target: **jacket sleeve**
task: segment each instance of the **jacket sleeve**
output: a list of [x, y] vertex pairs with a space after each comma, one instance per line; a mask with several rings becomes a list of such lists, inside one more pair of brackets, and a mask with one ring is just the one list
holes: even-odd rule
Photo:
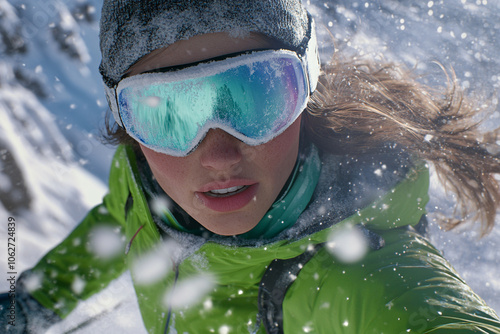
[[315, 257], [305, 265], [294, 284], [290, 287], [283, 304], [285, 333], [291, 333], [298, 327], [308, 332], [323, 333], [500, 333], [500, 322], [494, 311], [486, 305], [482, 299], [475, 294], [434, 247], [428, 241], [409, 229], [399, 228], [382, 233], [387, 245], [379, 250], [370, 252], [361, 262], [353, 264], [343, 264], [329, 254], [324, 247]]
[[16, 282], [15, 293], [10, 295], [8, 293], [0, 295], [0, 301], [2, 318], [0, 325], [7, 333], [40, 333], [69, 314], [76, 306], [79, 300], [87, 298], [103, 289], [124, 271], [123, 246], [114, 254], [106, 254], [102, 252], [96, 252], [92, 247], [104, 247], [94, 244], [95, 234], [106, 229], [108, 234], [115, 233], [117, 240], [121, 240], [121, 226], [110, 215], [105, 206], [101, 204], [90, 211], [83, 220], [70, 235], [41, 259], [35, 267], [23, 273]]
[[122, 274], [125, 269], [124, 250], [124, 239], [121, 225], [111, 216], [104, 205], [99, 205], [90, 211], [84, 219], [69, 236], [42, 258], [39, 262], [29, 273], [25, 280], [24, 286], [28, 288], [29, 292], [40, 304], [56, 313], [62, 318], [69, 314], [76, 306], [79, 300], [87, 298], [103, 289], [113, 280]]
[[[22, 300], [18, 298], [18, 307], [22, 307], [24, 303], [25, 315], [28, 319], [25, 323], [41, 323], [45, 319], [53, 322], [66, 317], [77, 305], [80, 300], [84, 300], [103, 289], [113, 280], [119, 277], [126, 270], [125, 257], [125, 232], [127, 199], [130, 193], [128, 185], [130, 179], [127, 175], [128, 164], [123, 162], [127, 155], [126, 148], [120, 147], [115, 155], [110, 173], [110, 192], [105, 196], [103, 203], [93, 208], [73, 231], [57, 246], [50, 251], [30, 270], [24, 273], [18, 283], [16, 288], [18, 296], [24, 296]], [[29, 301], [28, 305], [23, 301]]]

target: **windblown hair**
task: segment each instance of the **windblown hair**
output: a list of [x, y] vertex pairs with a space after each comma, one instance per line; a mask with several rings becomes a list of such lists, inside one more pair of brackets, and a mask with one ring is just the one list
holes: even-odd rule
[[500, 173], [500, 150], [496, 142], [500, 137], [500, 129], [487, 133], [480, 133], [477, 118], [485, 111], [468, 102], [459, 88], [454, 73], [448, 77], [448, 84], [441, 92], [419, 83], [414, 72], [392, 64], [381, 64], [365, 60], [342, 60], [335, 57], [330, 64], [324, 66], [318, 87], [312, 97], [307, 110], [303, 117], [306, 134], [321, 150], [337, 154], [362, 155], [396, 145], [410, 154], [433, 164], [440, 180], [447, 190], [456, 193], [458, 207], [454, 218], [448, 218], [441, 222], [449, 229], [475, 219], [481, 221], [481, 234], [484, 235], [491, 231], [500, 202], [500, 188], [493, 174]]

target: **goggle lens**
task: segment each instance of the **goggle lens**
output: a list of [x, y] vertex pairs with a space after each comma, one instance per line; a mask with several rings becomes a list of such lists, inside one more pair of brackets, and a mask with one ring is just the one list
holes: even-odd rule
[[293, 52], [280, 50], [255, 52], [224, 60], [201, 64], [174, 72], [162, 73], [147, 73], [127, 78], [121, 81], [117, 89], [117, 96], [120, 116], [126, 130], [131, 136], [150, 149], [175, 156], [185, 156], [194, 150], [211, 128], [219, 128], [250, 145], [257, 145], [267, 142], [281, 133], [298, 117], [306, 105], [308, 97], [308, 82], [301, 62]]

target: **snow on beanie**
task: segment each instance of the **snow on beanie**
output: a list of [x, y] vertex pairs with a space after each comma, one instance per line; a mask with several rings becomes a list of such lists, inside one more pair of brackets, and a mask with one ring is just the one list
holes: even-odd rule
[[180, 0], [176, 1], [164, 0], [104, 0], [100, 25], [100, 44], [102, 59], [99, 69], [106, 87], [112, 88], [119, 82], [126, 71], [140, 58], [156, 49], [170, 45], [179, 40], [183, 40], [201, 34], [219, 32], [227, 32], [234, 37], [243, 36], [251, 32], [261, 33], [278, 40], [301, 56], [305, 53], [310, 39], [315, 38], [312, 19], [299, 0]]

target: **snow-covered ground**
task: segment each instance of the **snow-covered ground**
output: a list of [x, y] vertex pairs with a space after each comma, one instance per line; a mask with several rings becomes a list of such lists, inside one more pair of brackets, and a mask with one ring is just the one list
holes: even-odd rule
[[[97, 35], [101, 0], [0, 0], [0, 192], [0, 249], [7, 249], [7, 218], [14, 217], [16, 221], [16, 271], [20, 272], [36, 263], [43, 254], [63, 238], [78, 222], [90, 207], [98, 203], [106, 191], [107, 171], [113, 149], [102, 145], [97, 141], [106, 105], [97, 68], [100, 60]], [[461, 85], [491, 100], [497, 111], [486, 124], [489, 129], [500, 126], [500, 117], [497, 94], [500, 87], [500, 39], [497, 33], [500, 29], [500, 0], [398, 1], [327, 1], [309, 0], [306, 5], [316, 18], [322, 58], [326, 59], [337, 48], [403, 62], [419, 71], [431, 74], [428, 78], [430, 83], [444, 82], [445, 78], [433, 61], [439, 61], [446, 67], [453, 66]], [[476, 231], [444, 232], [432, 223], [431, 238], [475, 291], [500, 313], [500, 227], [496, 227], [489, 236], [479, 240]], [[126, 274], [106, 292], [96, 296], [62, 324], [54, 327], [52, 333], [66, 332], [95, 314], [103, 314], [97, 322], [87, 323], [76, 332], [140, 333], [143, 329], [136, 305], [131, 291], [130, 278]], [[439, 183], [433, 179], [429, 211], [448, 210], [451, 202]], [[0, 260], [0, 268], [7, 273], [7, 257], [5, 251]], [[1, 279], [0, 291], [7, 290], [7, 281]]]

